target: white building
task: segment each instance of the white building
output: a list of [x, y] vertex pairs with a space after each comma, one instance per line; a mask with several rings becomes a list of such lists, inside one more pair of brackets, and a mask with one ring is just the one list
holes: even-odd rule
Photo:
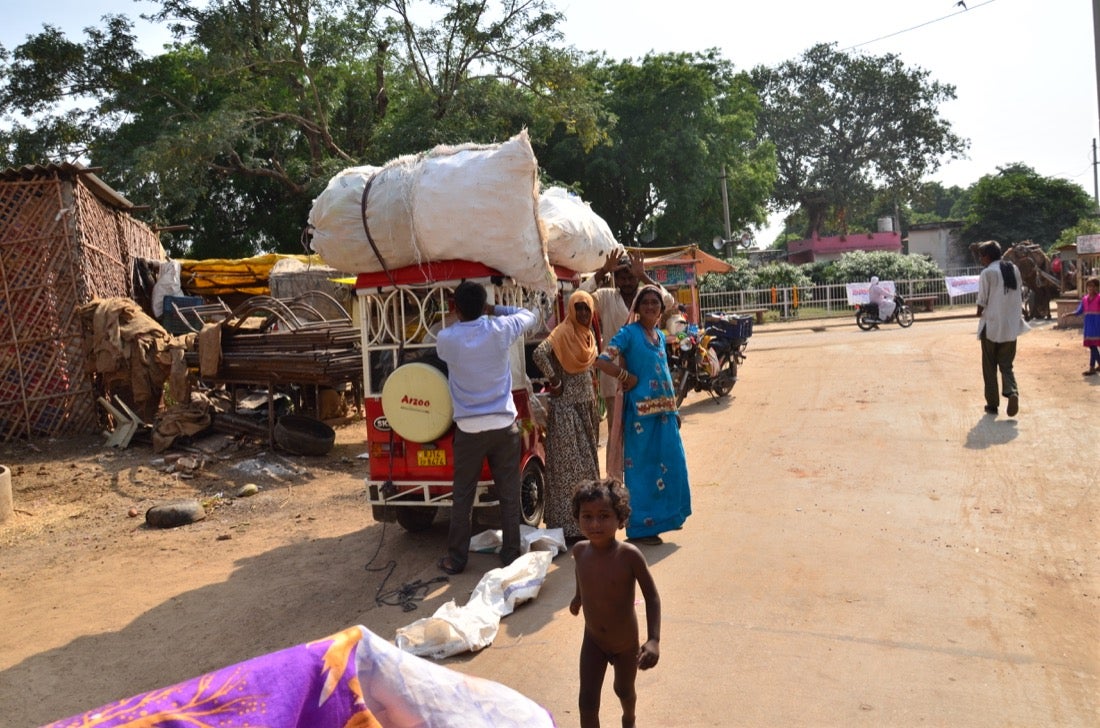
[[910, 226], [908, 236], [908, 254], [913, 255], [927, 255], [944, 271], [976, 266], [977, 262], [973, 260], [967, 248], [958, 242], [963, 223], [959, 221], [943, 221], [932, 223], [918, 224]]

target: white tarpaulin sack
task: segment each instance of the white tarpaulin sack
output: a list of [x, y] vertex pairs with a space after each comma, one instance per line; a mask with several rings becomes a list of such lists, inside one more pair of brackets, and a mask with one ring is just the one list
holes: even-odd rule
[[479, 262], [513, 278], [520, 285], [552, 294], [556, 289], [555, 277], [547, 259], [544, 234], [538, 218], [537, 163], [525, 130], [503, 144], [485, 145], [439, 146], [427, 153], [397, 158], [383, 167], [359, 167], [347, 169], [336, 175], [314, 201], [308, 220], [313, 229], [313, 247], [329, 266], [353, 273], [376, 272], [435, 261], [457, 259]]
[[396, 630], [395, 643], [401, 650], [420, 656], [441, 659], [464, 652], [480, 650], [493, 642], [498, 632], [501, 619], [513, 612], [516, 606], [536, 598], [545, 580], [549, 565], [556, 551], [528, 551], [507, 566], [493, 569], [485, 573], [474, 589], [466, 605], [459, 607], [453, 599], [440, 606], [432, 616], [420, 619]]
[[615, 239], [606, 221], [594, 212], [589, 205], [576, 195], [563, 188], [550, 188], [543, 191], [539, 199], [539, 214], [546, 232], [548, 258], [553, 265], [560, 265], [580, 273], [592, 272], [601, 268], [609, 254], [623, 251], [622, 247]]
[[163, 314], [163, 301], [166, 296], [183, 296], [183, 291], [181, 285], [181, 263], [176, 260], [169, 259], [160, 264], [160, 270], [152, 291], [152, 306], [155, 317], [159, 320]]

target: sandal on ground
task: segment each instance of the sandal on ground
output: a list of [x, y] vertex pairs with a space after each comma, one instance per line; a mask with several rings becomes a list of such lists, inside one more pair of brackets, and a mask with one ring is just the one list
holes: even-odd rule
[[464, 566], [458, 566], [451, 560], [449, 556], [443, 556], [437, 563], [438, 568], [447, 574], [452, 575], [456, 575], [462, 573], [464, 570]]
[[1089, 370], [1081, 373], [1084, 376], [1094, 376], [1098, 374], [1098, 370], [1092, 369]]
[[650, 536], [633, 538], [628, 538], [627, 542], [635, 544], [648, 545], [659, 545], [664, 543], [660, 536], [654, 535]]

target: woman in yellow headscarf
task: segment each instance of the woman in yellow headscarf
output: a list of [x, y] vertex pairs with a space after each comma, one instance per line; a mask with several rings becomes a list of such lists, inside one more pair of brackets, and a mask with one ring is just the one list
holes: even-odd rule
[[548, 528], [563, 528], [566, 538], [573, 541], [582, 536], [571, 514], [571, 492], [577, 481], [599, 479], [598, 443], [599, 439], [599, 419], [591, 368], [599, 352], [592, 328], [594, 301], [587, 292], [579, 290], [570, 295], [566, 308], [566, 317], [533, 352], [533, 361], [549, 380], [550, 390], [546, 451], [547, 464], [546, 475], [547, 492], [544, 520]]

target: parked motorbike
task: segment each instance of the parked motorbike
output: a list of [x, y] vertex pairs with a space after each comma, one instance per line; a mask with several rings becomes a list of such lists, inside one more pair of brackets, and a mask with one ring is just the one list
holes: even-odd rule
[[681, 404], [689, 391], [706, 391], [717, 399], [729, 394], [737, 380], [738, 367], [746, 357], [747, 340], [752, 335], [752, 315], [724, 314], [708, 314], [701, 332], [697, 326], [689, 325], [679, 334], [670, 334], [666, 339], [666, 352], [675, 390], [677, 407]]
[[893, 322], [905, 329], [914, 323], [914, 315], [912, 311], [905, 303], [903, 298], [899, 295], [894, 295], [895, 306], [894, 311], [889, 318], [884, 320], [880, 318], [878, 304], [870, 303], [860, 305], [855, 314], [857, 326], [862, 330], [866, 331], [878, 327], [878, 325]]

